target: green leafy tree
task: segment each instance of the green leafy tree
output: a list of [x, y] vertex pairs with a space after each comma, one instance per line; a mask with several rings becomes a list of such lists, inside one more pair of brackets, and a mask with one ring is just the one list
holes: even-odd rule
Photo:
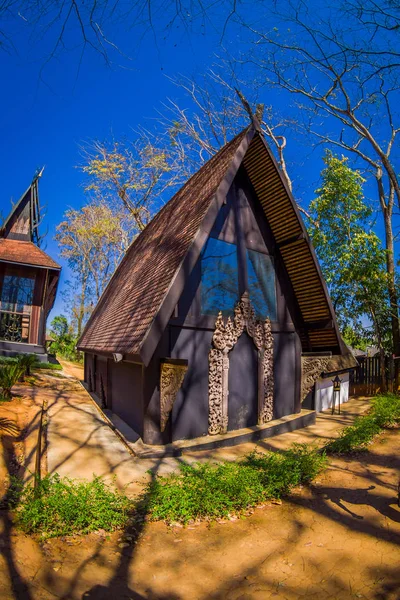
[[53, 340], [52, 350], [57, 355], [67, 359], [68, 360], [79, 361], [80, 357], [76, 350], [77, 337], [67, 319], [64, 315], [58, 315], [52, 321], [50, 327], [50, 336]]
[[[386, 267], [386, 253], [379, 238], [372, 230], [372, 210], [365, 202], [363, 192], [364, 180], [358, 171], [353, 170], [348, 166], [346, 157], [340, 158], [327, 151], [324, 160], [326, 166], [322, 172], [322, 186], [315, 192], [319, 195], [310, 203], [310, 212], [312, 219], [310, 231], [342, 330], [349, 327], [361, 337], [367, 337], [371, 327], [382, 358], [385, 354], [385, 348], [392, 351], [392, 342], [390, 324], [390, 305]], [[384, 379], [384, 361], [382, 360], [382, 376]]]
[[369, 345], [373, 345], [374, 343], [372, 332], [364, 330], [360, 331], [354, 329], [351, 325], [346, 325], [342, 331], [342, 336], [346, 344], [353, 348], [365, 351]]

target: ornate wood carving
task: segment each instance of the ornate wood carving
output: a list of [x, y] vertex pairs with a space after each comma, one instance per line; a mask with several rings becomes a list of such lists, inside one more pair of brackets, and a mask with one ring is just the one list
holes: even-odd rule
[[182, 384], [185, 375], [188, 368], [187, 365], [180, 365], [172, 363], [165, 362], [161, 363], [160, 386], [160, 428], [163, 433], [165, 429], [178, 392]]
[[212, 342], [213, 346], [209, 353], [209, 434], [213, 435], [226, 432], [228, 425], [228, 395], [229, 353], [245, 330], [253, 340], [258, 352], [259, 375], [258, 380], [258, 424], [262, 425], [273, 419], [273, 340], [270, 320], [266, 319], [264, 323], [257, 320], [247, 292], [245, 293], [240, 301], [235, 307], [233, 320], [230, 316], [225, 322], [220, 312], [217, 318]]
[[316, 380], [320, 377], [321, 373], [325, 370], [330, 360], [330, 357], [301, 357], [302, 372], [301, 389], [301, 401], [302, 403], [312, 388]]

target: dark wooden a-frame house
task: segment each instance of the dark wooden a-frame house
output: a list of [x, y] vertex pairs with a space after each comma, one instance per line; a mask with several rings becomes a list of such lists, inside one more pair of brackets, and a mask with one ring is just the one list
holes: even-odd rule
[[54, 303], [61, 267], [39, 247], [40, 239], [38, 231], [40, 220], [40, 210], [38, 190], [38, 183], [41, 173], [37, 173], [33, 179], [32, 183], [14, 206], [0, 230], [0, 354], [12, 356], [21, 353], [34, 353], [40, 361], [47, 361], [45, 345], [46, 327], [46, 319]]
[[[252, 428], [261, 431], [269, 422], [301, 411], [302, 402], [334, 356], [341, 371], [355, 365], [340, 337], [333, 308], [316, 257], [295, 202], [255, 121], [210, 159], [163, 208], [131, 245], [95, 309], [77, 346], [85, 353], [85, 382], [106, 406], [128, 423], [150, 445]], [[302, 426], [306, 421], [293, 419], [291, 427]]]

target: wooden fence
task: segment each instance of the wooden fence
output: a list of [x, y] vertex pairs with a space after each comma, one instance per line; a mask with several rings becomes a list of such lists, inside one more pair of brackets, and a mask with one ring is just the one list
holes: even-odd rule
[[[373, 357], [357, 357], [359, 367], [354, 370], [350, 377], [350, 395], [373, 395], [381, 391], [380, 356], [375, 356]], [[385, 364], [386, 379], [388, 379], [389, 371], [389, 361], [386, 357]]]

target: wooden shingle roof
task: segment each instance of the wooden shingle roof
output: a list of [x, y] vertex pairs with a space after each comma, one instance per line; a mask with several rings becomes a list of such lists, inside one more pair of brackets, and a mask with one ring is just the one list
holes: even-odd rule
[[51, 257], [33, 243], [28, 241], [23, 241], [11, 239], [4, 239], [0, 238], [0, 261], [3, 262], [20, 264], [60, 270], [61, 268]]
[[296, 204], [284, 181], [270, 149], [255, 124], [244, 130], [209, 160], [160, 211], [131, 245], [94, 310], [78, 343], [79, 350], [139, 356], [147, 364], [179, 298], [173, 298], [173, 283], [181, 274], [181, 279], [187, 277], [188, 265], [184, 260], [197, 244], [198, 255], [206, 237], [200, 237], [208, 216], [213, 220], [239, 167], [243, 164], [267, 218], [290, 279], [301, 317], [299, 329], [303, 350], [314, 352], [330, 350], [336, 354], [342, 354], [343, 347], [332, 306], [318, 262]]
[[193, 241], [218, 187], [232, 162], [241, 143], [245, 138], [250, 128], [247, 128], [226, 145], [195, 174], [188, 181], [160, 211], [132, 243], [103, 294], [88, 322], [78, 344], [79, 350], [92, 350], [130, 354], [140, 354], [141, 343], [158, 311], [176, 273]]

